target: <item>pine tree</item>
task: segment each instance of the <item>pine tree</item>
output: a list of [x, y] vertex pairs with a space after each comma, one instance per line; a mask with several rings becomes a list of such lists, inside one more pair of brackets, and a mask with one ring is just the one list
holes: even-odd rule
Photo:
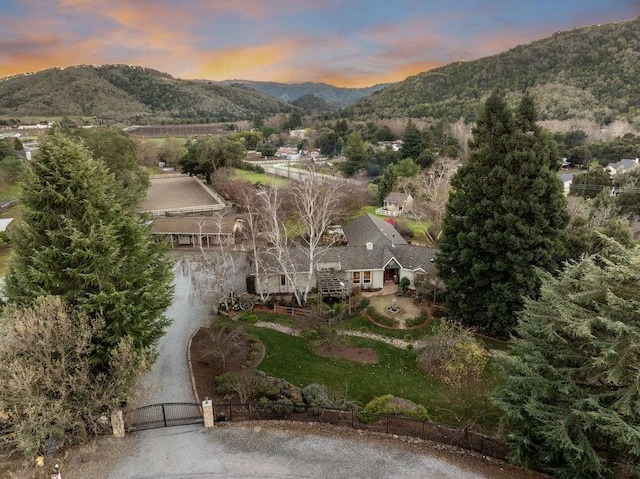
[[22, 202], [24, 208], [22, 221], [12, 229], [13, 254], [5, 287], [5, 293], [10, 303], [26, 306], [42, 295], [55, 295], [92, 317], [102, 316], [106, 324], [96, 339], [96, 363], [99, 368], [109, 364], [109, 355], [124, 338], [130, 340], [138, 352], [148, 358], [153, 356], [153, 348], [168, 323], [163, 315], [172, 300], [171, 264], [165, 257], [166, 246], [151, 240], [145, 219], [131, 213], [129, 207], [122, 204], [116, 181], [101, 162], [94, 160], [85, 147], [56, 132], [43, 142], [23, 188]]
[[640, 255], [638, 249], [627, 249], [608, 239], [608, 247], [600, 256], [588, 257], [572, 263], [556, 278], [547, 273], [542, 273], [541, 295], [538, 300], [527, 300], [516, 330], [518, 339], [511, 355], [504, 359], [505, 384], [495, 395], [495, 403], [505, 411], [504, 422], [509, 432], [507, 440], [511, 447], [513, 459], [529, 467], [544, 467], [562, 478], [636, 477], [640, 472], [640, 318]]
[[487, 101], [470, 143], [469, 160], [454, 174], [439, 246], [440, 252], [437, 258], [438, 271], [446, 286], [446, 303], [449, 316], [491, 335], [505, 338], [516, 324], [515, 313], [521, 309], [525, 297], [538, 294], [535, 267], [550, 271], [557, 269], [565, 254], [565, 228], [568, 222], [562, 185], [557, 175], [560, 161], [556, 146], [547, 133], [537, 126], [533, 102], [529, 96], [523, 96], [515, 116], [496, 92]]
[[419, 158], [426, 146], [426, 141], [424, 136], [413, 122], [409, 120], [405, 127], [402, 140], [403, 140], [403, 144], [401, 152], [402, 154], [402, 158], [411, 158], [415, 160]]

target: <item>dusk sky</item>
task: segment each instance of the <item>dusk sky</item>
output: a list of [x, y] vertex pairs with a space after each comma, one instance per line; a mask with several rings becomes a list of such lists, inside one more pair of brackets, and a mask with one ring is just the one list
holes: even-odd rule
[[122, 63], [150, 67], [178, 78], [219, 80], [236, 79], [285, 82], [321, 81], [338, 86], [361, 87], [402, 80], [411, 75], [455, 61], [477, 59], [575, 27], [633, 19], [640, 14], [640, 0], [449, 0], [66, 0], [0, 0], [0, 77], [58, 66], [85, 64]]

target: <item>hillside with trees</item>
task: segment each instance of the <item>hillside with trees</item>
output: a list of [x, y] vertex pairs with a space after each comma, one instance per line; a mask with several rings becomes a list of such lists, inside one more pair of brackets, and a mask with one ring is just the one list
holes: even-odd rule
[[241, 84], [262, 93], [286, 102], [294, 103], [301, 98], [307, 95], [311, 95], [323, 100], [333, 109], [346, 107], [361, 99], [369, 96], [373, 93], [379, 91], [388, 86], [388, 84], [378, 84], [370, 87], [360, 88], [343, 88], [319, 82], [308, 82], [288, 84], [287, 83], [233, 80], [229, 80], [221, 83], [227, 85], [234, 85]]
[[541, 120], [580, 118], [595, 120], [604, 125], [617, 118], [626, 118], [629, 122], [640, 121], [640, 91], [637, 87], [640, 59], [640, 17], [629, 21], [584, 27], [556, 33], [549, 37], [526, 45], [521, 45], [500, 54], [468, 62], [457, 62], [410, 77], [379, 92], [349, 108], [350, 116], [406, 117], [446, 119], [454, 121], [462, 117], [468, 122], [476, 121], [481, 105], [495, 87], [505, 91], [513, 104], [525, 90], [535, 96]]
[[223, 85], [212, 82], [181, 80], [155, 70], [141, 67], [124, 65], [82, 65], [64, 68], [53, 68], [34, 73], [12, 76], [0, 80], [0, 116], [10, 118], [58, 116], [81, 116], [135, 122], [204, 122], [227, 121], [250, 118], [257, 112], [267, 115], [292, 111], [294, 107], [242, 85]]

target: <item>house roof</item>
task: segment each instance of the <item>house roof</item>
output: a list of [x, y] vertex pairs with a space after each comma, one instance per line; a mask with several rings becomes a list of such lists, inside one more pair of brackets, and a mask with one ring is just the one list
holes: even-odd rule
[[366, 214], [355, 219], [343, 226], [343, 230], [349, 246], [364, 246], [368, 243], [372, 243], [374, 247], [380, 247], [384, 245], [406, 245], [407, 243], [392, 225], [370, 214]]
[[5, 232], [8, 226], [13, 220], [15, 218], [7, 218], [5, 219], [0, 219], [0, 232]]
[[404, 244], [393, 247], [388, 245], [380, 246], [369, 249], [365, 246], [339, 246], [328, 248], [319, 262], [339, 262], [342, 270], [348, 271], [355, 270], [365, 270], [382, 269], [393, 259], [405, 269], [431, 271], [435, 269], [435, 249], [414, 245]]
[[227, 235], [232, 234], [236, 220], [232, 218], [200, 217], [164, 217], [154, 219], [151, 230], [152, 234], [213, 234], [215, 235], [219, 233]]
[[385, 199], [386, 202], [400, 205], [404, 203], [410, 196], [410, 195], [406, 193], [396, 192], [390, 192]]
[[639, 165], [638, 159], [623, 159], [615, 163], [611, 163], [605, 167], [613, 172], [621, 171], [625, 172]]

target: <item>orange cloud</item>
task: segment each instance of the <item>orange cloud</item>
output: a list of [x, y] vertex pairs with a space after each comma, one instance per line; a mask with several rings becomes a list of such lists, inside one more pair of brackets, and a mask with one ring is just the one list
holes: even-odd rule
[[434, 62], [432, 63], [417, 63], [402, 65], [394, 69], [383, 72], [368, 73], [351, 75], [342, 75], [328, 72], [324, 75], [319, 75], [316, 81], [321, 81], [335, 86], [357, 88], [367, 87], [382, 83], [392, 83], [401, 81], [410, 76], [436, 68], [443, 65], [444, 63]]
[[222, 50], [212, 51], [202, 54], [207, 57], [201, 64], [198, 69], [199, 78], [216, 79], [245, 79], [250, 75], [255, 75], [257, 71], [274, 65], [286, 58], [286, 54], [287, 46], [280, 44], [272, 44], [270, 45], [240, 48], [231, 48]]

